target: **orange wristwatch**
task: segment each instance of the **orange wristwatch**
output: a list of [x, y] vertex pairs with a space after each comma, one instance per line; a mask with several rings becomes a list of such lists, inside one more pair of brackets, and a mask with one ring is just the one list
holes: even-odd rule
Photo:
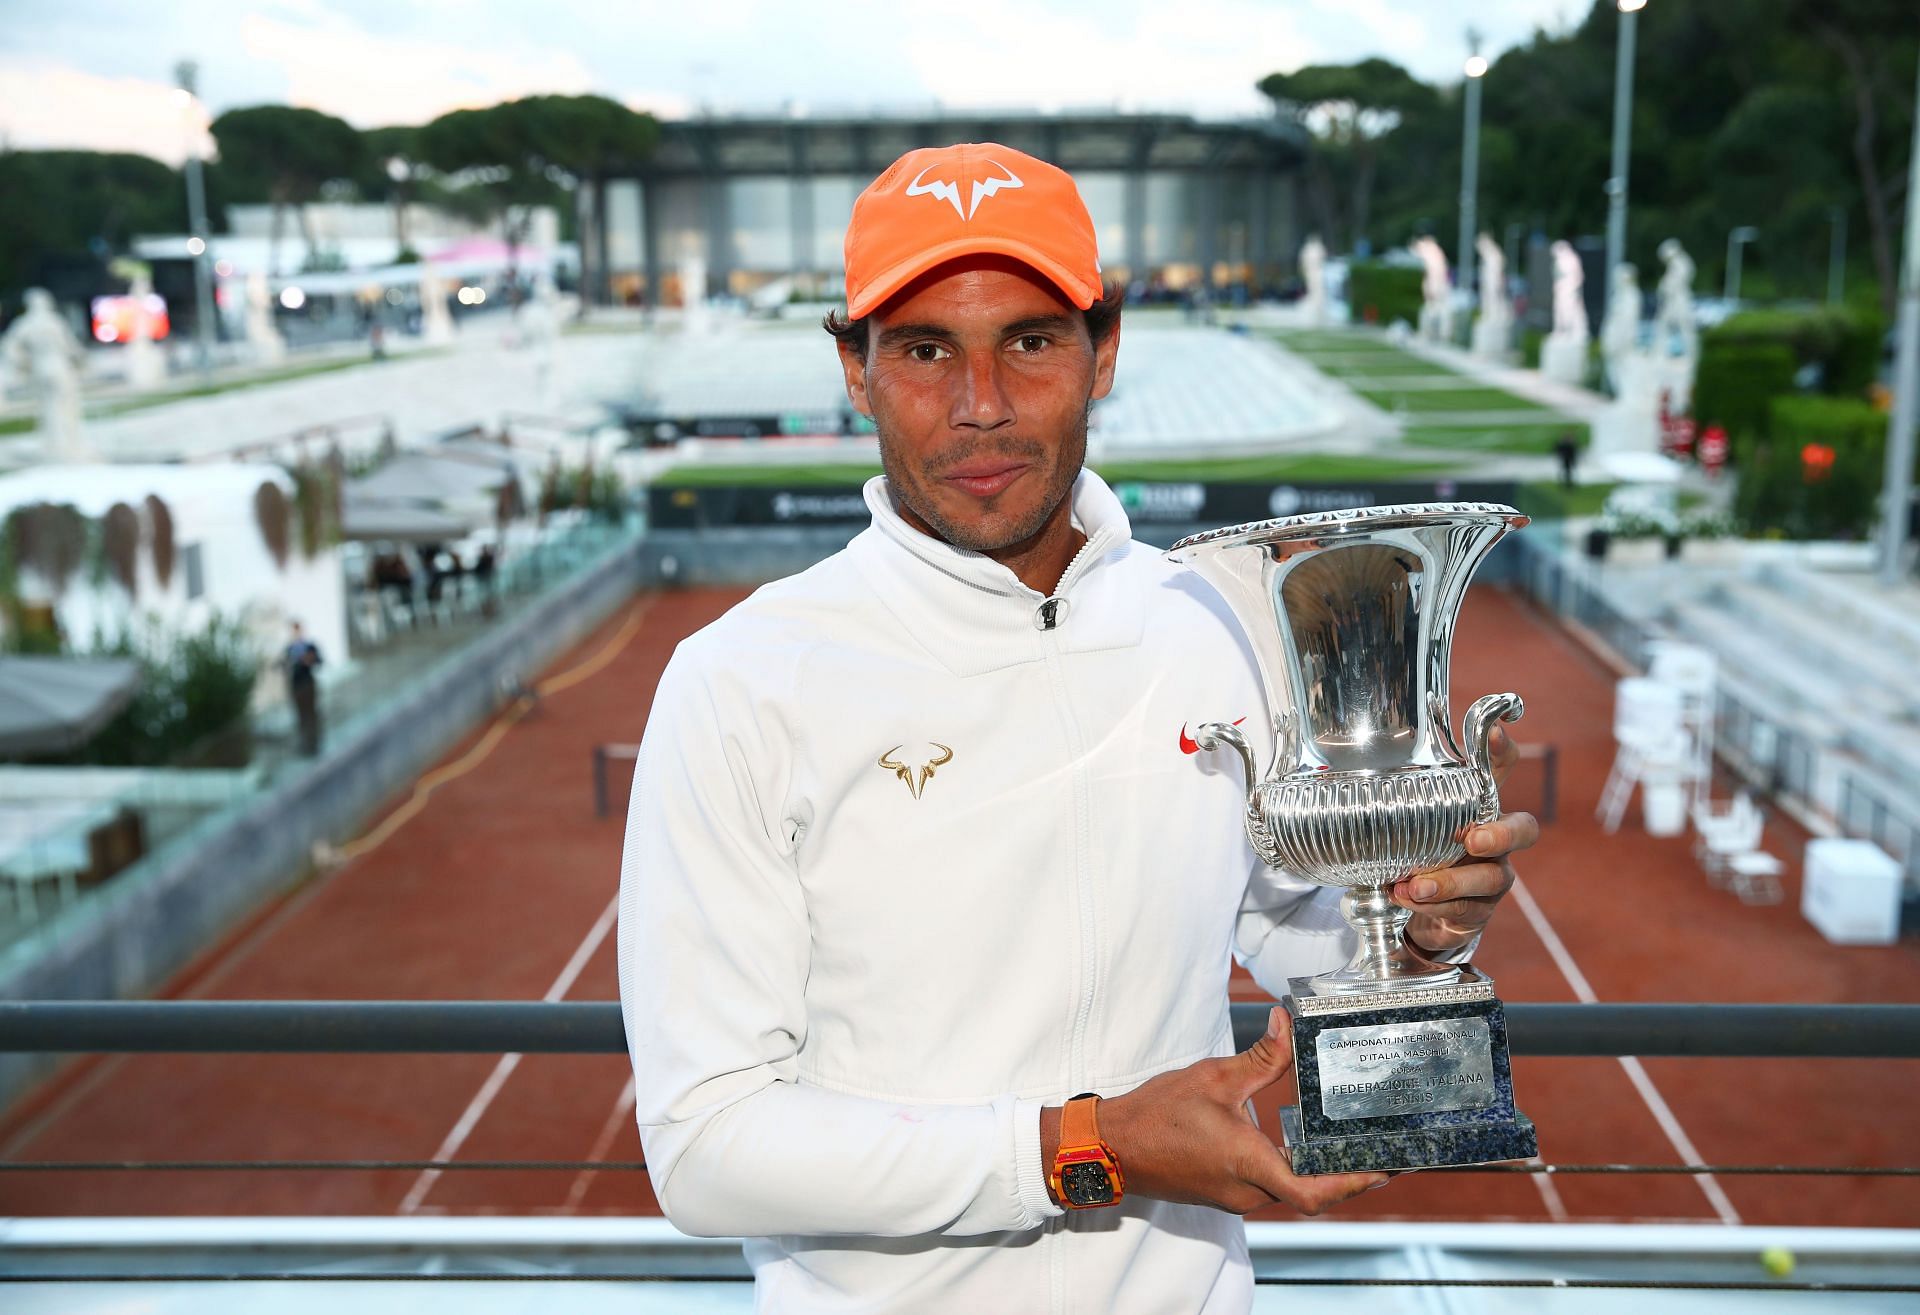
[[1059, 1142], [1048, 1181], [1060, 1203], [1070, 1210], [1113, 1205], [1123, 1198], [1123, 1174], [1112, 1148], [1099, 1137], [1096, 1110], [1100, 1096], [1086, 1092], [1067, 1101], [1062, 1110]]

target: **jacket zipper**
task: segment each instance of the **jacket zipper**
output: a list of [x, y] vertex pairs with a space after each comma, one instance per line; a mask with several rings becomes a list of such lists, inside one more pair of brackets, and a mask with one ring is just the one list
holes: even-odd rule
[[1065, 596], [1067, 589], [1091, 558], [1095, 543], [1094, 537], [1089, 537], [1071, 560], [1056, 584], [1053, 593], [1041, 601], [1035, 611], [1036, 625], [1041, 631], [1052, 631], [1058, 628], [1068, 609], [1068, 601]]
[[[1097, 555], [1095, 539], [1090, 536], [1070, 561], [1049, 596], [1041, 600], [1034, 613], [1036, 627], [1043, 633], [1044, 659], [1068, 741], [1070, 755], [1078, 766], [1072, 774], [1074, 825], [1074, 875], [1078, 907], [1081, 970], [1079, 996], [1069, 1038], [1068, 1090], [1082, 1090], [1086, 1068], [1084, 1034], [1089, 1022], [1098, 974], [1096, 909], [1088, 867], [1086, 849], [1091, 829], [1090, 785], [1087, 779], [1084, 739], [1071, 705], [1062, 661], [1058, 631], [1071, 607], [1065, 593]], [[1050, 1308], [1058, 1313], [1069, 1308], [1065, 1270], [1067, 1259], [1056, 1244], [1050, 1248]], [[1072, 1212], [1049, 1220], [1049, 1232], [1057, 1235], [1073, 1230]]]

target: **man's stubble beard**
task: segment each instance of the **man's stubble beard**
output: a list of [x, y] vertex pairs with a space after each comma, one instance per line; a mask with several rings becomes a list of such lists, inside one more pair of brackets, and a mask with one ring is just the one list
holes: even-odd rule
[[984, 454], [1018, 458], [1039, 464], [1047, 458], [1047, 447], [1031, 440], [978, 438], [943, 450], [937, 466], [913, 472], [923, 483], [907, 477], [901, 458], [878, 415], [874, 417], [883, 470], [894, 499], [943, 541], [969, 551], [992, 554], [1022, 543], [1038, 535], [1070, 493], [1085, 461], [1091, 406], [1090, 401], [1057, 453], [1057, 461], [1043, 496], [1030, 515], [992, 534], [983, 533], [981, 524], [956, 524], [921, 494], [926, 485], [939, 483], [940, 471]]

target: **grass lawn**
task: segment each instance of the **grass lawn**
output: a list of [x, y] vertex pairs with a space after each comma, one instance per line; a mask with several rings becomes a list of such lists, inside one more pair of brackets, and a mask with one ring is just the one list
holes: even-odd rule
[[856, 464], [834, 464], [774, 466], [728, 465], [689, 465], [672, 468], [652, 480], [655, 487], [790, 486], [846, 487], [860, 485], [881, 471], [877, 461], [874, 465]]
[[6, 418], [0, 418], [0, 436], [14, 435], [29, 432], [38, 426], [38, 415], [29, 415]]
[[1322, 373], [1344, 380], [1355, 379], [1363, 381], [1371, 377], [1443, 377], [1460, 379], [1463, 386], [1479, 387], [1473, 381], [1443, 366], [1403, 353], [1397, 353], [1390, 357], [1383, 353], [1370, 353], [1363, 359], [1322, 358], [1309, 353], [1302, 353], [1302, 358]]
[[1326, 330], [1268, 330], [1261, 333], [1294, 350], [1361, 353], [1370, 352], [1399, 352], [1399, 349], [1377, 336]]
[[1389, 478], [1424, 478], [1447, 473], [1449, 464], [1352, 455], [1273, 454], [1269, 455], [1189, 461], [1170, 460], [1109, 462], [1094, 467], [1109, 482], [1123, 481], [1278, 482], [1333, 482]]
[[1403, 440], [1408, 446], [1491, 452], [1552, 455], [1554, 443], [1568, 430], [1573, 430], [1584, 445], [1588, 437], [1587, 426], [1568, 420], [1561, 424], [1522, 425], [1478, 428], [1472, 427], [1409, 426]]
[[1537, 482], [1520, 485], [1514, 496], [1518, 507], [1537, 519], [1565, 519], [1597, 515], [1616, 485], [1612, 483], [1584, 484], [1568, 488], [1556, 483]]
[[1555, 414], [1533, 402], [1498, 389], [1482, 387], [1436, 390], [1401, 390], [1368, 387], [1363, 381], [1355, 381], [1355, 391], [1377, 406], [1389, 411], [1404, 410], [1412, 413], [1452, 411], [1539, 411], [1543, 418]]
[[[1447, 473], [1450, 464], [1343, 455], [1330, 456], [1273, 454], [1231, 458], [1106, 462], [1095, 468], [1110, 482], [1339, 482], [1391, 478], [1423, 479]], [[670, 469], [653, 482], [660, 487], [783, 486], [856, 486], [879, 472], [878, 466], [840, 464], [832, 465], [750, 466], [697, 465]]]

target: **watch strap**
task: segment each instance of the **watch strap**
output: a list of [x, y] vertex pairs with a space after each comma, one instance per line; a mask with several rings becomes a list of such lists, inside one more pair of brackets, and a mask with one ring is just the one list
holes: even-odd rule
[[1101, 1099], [1097, 1094], [1083, 1093], [1068, 1100], [1063, 1107], [1060, 1125], [1059, 1143], [1062, 1148], [1091, 1146], [1101, 1144], [1097, 1122], [1097, 1107]]

